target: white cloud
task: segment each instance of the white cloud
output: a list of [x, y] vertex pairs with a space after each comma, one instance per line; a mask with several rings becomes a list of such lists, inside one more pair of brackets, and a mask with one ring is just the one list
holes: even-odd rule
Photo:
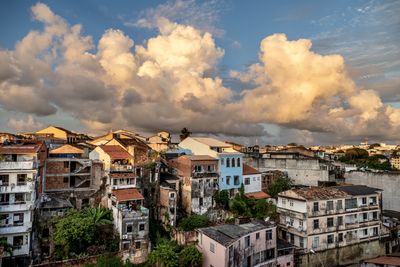
[[7, 123], [7, 126], [17, 132], [34, 131], [39, 129], [43, 127], [43, 124], [37, 121], [36, 120], [32, 115], [29, 115], [24, 118], [10, 118]]

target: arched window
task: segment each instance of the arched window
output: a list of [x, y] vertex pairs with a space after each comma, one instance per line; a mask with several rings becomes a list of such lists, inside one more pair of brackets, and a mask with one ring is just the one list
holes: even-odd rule
[[232, 158], [232, 167], [235, 167], [235, 158]]
[[230, 160], [228, 157], [226, 160], [226, 167], [230, 167]]
[[240, 167], [241, 162], [240, 164], [240, 158], [237, 158], [237, 167]]

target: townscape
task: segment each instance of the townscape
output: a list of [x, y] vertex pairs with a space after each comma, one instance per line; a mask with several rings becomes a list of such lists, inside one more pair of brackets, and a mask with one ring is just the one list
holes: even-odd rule
[[346, 145], [306, 147], [293, 143], [281, 146], [245, 146], [218, 138], [197, 135], [184, 128], [176, 139], [168, 132], [162, 131], [150, 136], [144, 136], [134, 131], [112, 130], [99, 137], [78, 133], [56, 126], [49, 126], [36, 132], [0, 133], [0, 242], [2, 266], [49, 266], [64, 265], [95, 266], [95, 262], [104, 261], [105, 266], [132, 266], [278, 266], [398, 266], [400, 203], [398, 188], [400, 177], [400, 146], [380, 143], [369, 144], [366, 140], [359, 145]]

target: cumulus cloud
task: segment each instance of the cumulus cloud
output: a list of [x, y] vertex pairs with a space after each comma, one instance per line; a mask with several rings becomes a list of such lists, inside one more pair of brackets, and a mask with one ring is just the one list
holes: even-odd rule
[[[376, 90], [359, 88], [349, 76], [342, 55], [319, 55], [311, 50], [311, 40], [303, 39], [291, 41], [283, 34], [275, 34], [267, 37], [261, 42], [259, 60], [244, 72], [231, 71], [231, 77], [252, 85], [240, 94], [225, 86], [222, 78], [215, 74], [219, 60], [224, 56], [224, 50], [217, 46], [211, 33], [190, 25], [173, 22], [167, 18], [158, 16], [158, 11], [153, 14], [157, 19], [158, 34], [138, 46], [131, 37], [116, 29], [107, 29], [96, 44], [91, 37], [82, 35], [82, 25], [70, 25], [62, 18], [52, 12], [45, 4], [39, 3], [32, 7], [33, 18], [43, 23], [42, 31], [31, 31], [18, 42], [12, 51], [0, 50], [0, 105], [3, 109], [40, 116], [63, 112], [80, 120], [90, 132], [116, 128], [134, 128], [146, 131], [167, 130], [178, 133], [182, 127], [189, 127], [191, 131], [236, 136], [269, 136], [265, 130], [265, 124], [272, 123], [292, 130], [292, 136], [296, 135], [311, 143], [323, 131], [339, 139], [379, 135], [390, 139], [395, 137], [400, 125], [400, 111], [383, 103]], [[23, 124], [20, 120], [10, 119], [8, 126], [14, 128]], [[27, 125], [35, 125], [34, 117], [30, 116], [25, 120]]]
[[7, 126], [17, 132], [32, 131], [38, 130], [39, 129], [43, 127], [43, 124], [37, 121], [32, 115], [29, 115], [23, 118], [10, 118], [7, 123]]

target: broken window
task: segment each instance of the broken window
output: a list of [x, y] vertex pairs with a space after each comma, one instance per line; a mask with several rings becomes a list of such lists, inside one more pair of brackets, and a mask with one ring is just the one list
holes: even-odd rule
[[145, 229], [145, 224], [144, 223], [140, 223], [139, 226], [139, 231], [144, 231]]
[[314, 202], [313, 205], [313, 210], [314, 212], [318, 212], [319, 210], [319, 203], [318, 202]]
[[316, 218], [313, 222], [313, 228], [315, 229], [319, 229], [319, 220], [317, 219]]
[[199, 198], [199, 206], [203, 206], [203, 198]]
[[133, 229], [133, 228], [132, 224], [128, 224], [126, 230], [127, 233], [132, 233]]
[[0, 186], [2, 185], [4, 186], [8, 186], [9, 182], [9, 175], [0, 175]]
[[343, 233], [339, 233], [338, 236], [338, 242], [343, 242]]
[[327, 242], [328, 244], [332, 244], [334, 241], [334, 236], [335, 235], [331, 234], [327, 236]]

